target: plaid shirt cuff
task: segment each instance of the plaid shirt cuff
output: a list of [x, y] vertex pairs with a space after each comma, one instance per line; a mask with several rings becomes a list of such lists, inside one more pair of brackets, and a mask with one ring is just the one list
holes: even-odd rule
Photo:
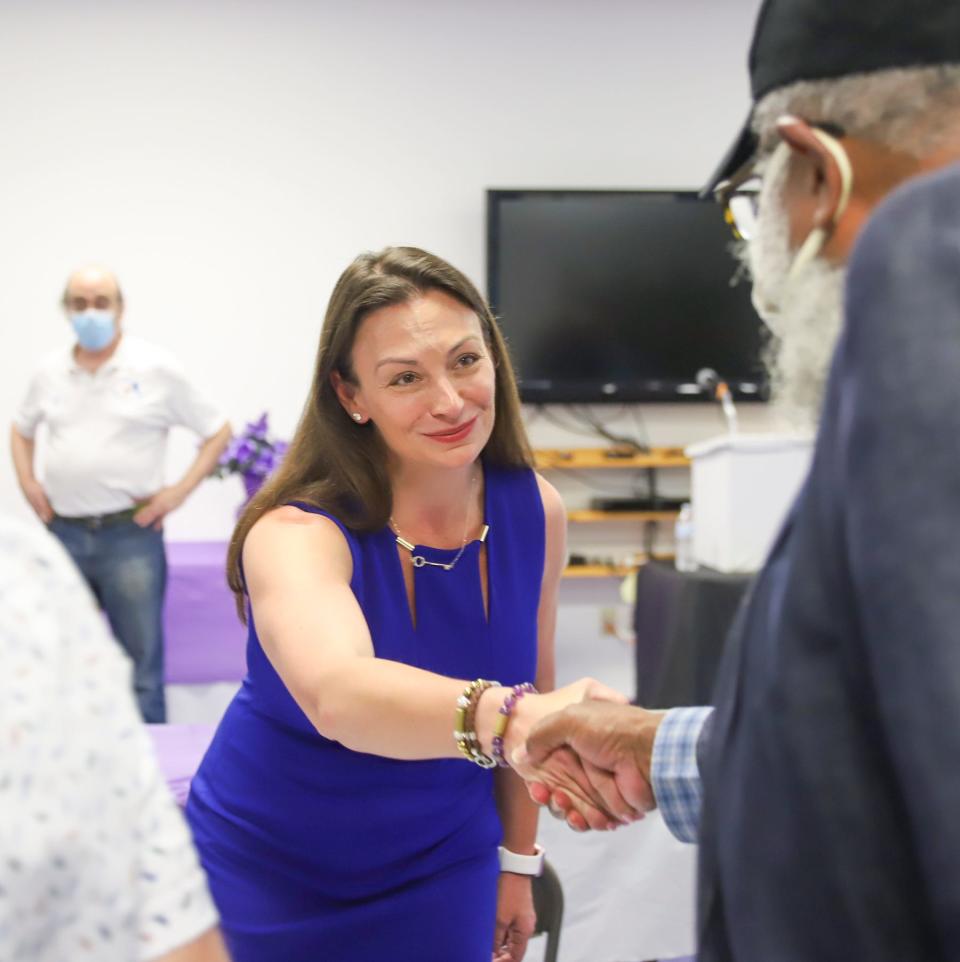
[[698, 837], [702, 795], [702, 789], [697, 759], [698, 742], [703, 728], [713, 709], [709, 707], [674, 708], [665, 714], [655, 737], [651, 765], [651, 781], [657, 804], [666, 825], [674, 836], [684, 842], [696, 842]]

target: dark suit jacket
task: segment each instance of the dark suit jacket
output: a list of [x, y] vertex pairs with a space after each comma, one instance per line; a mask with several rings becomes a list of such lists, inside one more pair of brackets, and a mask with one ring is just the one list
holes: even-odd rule
[[910, 183], [886, 201], [866, 226], [850, 262], [845, 323], [837, 348], [810, 475], [735, 625], [718, 680], [715, 717], [703, 757], [704, 798], [699, 899], [701, 962], [930, 962], [960, 958], [960, 166]]

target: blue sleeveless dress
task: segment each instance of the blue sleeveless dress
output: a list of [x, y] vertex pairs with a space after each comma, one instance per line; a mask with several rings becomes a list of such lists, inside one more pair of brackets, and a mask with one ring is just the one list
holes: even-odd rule
[[[251, 616], [247, 647], [248, 671], [192, 783], [187, 813], [234, 962], [489, 962], [492, 952], [501, 829], [494, 801], [492, 774], [462, 759], [402, 761], [356, 752], [321, 736], [298, 707], [263, 652]], [[395, 539], [389, 529], [357, 535], [341, 526], [353, 556], [352, 589], [365, 615], [377, 656], [461, 679], [494, 678], [509, 686], [536, 677], [537, 615], [544, 561], [544, 511], [533, 471], [484, 467], [489, 620], [485, 614], [481, 589], [479, 541], [469, 544], [454, 569], [415, 568], [416, 628], [412, 621]], [[427, 559], [449, 563], [457, 552], [417, 546]]]

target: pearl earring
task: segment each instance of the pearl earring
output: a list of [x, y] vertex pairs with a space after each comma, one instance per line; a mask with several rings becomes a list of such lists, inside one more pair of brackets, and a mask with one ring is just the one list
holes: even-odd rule
[[353, 420], [359, 423], [362, 421], [362, 415], [358, 412], [353, 412], [351, 416], [352, 416]]

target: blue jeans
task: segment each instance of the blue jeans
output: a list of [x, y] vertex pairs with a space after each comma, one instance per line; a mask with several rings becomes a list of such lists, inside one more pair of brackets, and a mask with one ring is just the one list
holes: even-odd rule
[[164, 646], [162, 619], [167, 567], [162, 533], [151, 528], [143, 528], [129, 520], [94, 528], [54, 517], [48, 528], [62, 543], [83, 575], [106, 614], [113, 632], [134, 663], [135, 694], [144, 720], [151, 723], [165, 722], [164, 674], [163, 657]]

